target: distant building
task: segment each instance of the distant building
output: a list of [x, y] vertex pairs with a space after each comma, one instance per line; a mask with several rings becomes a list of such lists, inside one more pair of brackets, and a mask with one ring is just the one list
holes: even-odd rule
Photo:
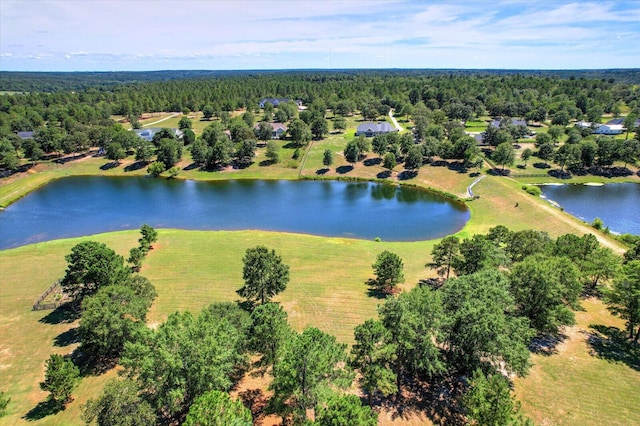
[[[620, 118], [615, 118], [610, 120], [606, 122], [606, 125], [623, 125], [624, 123], [624, 117], [618, 117]], [[634, 128], [635, 127], [639, 127], [640, 125], [640, 118], [638, 119], [636, 119]]]
[[508, 124], [516, 126], [521, 125], [526, 127], [527, 125], [526, 121], [521, 119], [507, 118], [504, 119], [500, 117], [496, 117], [498, 118], [495, 118], [491, 121], [490, 126], [497, 128], [499, 128], [502, 122], [504, 121]]
[[[158, 127], [149, 127], [151, 128], [136, 129], [132, 130], [140, 137], [148, 141], [152, 141], [156, 133], [157, 133], [164, 128]], [[182, 138], [183, 132], [178, 129], [174, 128], [170, 128], [169, 130], [173, 131], [177, 138]]]
[[22, 139], [32, 139], [34, 135], [35, 132], [33, 131], [21, 131], [16, 133], [18, 137], [19, 137]]
[[[290, 99], [288, 98], [264, 98], [260, 100], [259, 104], [260, 108], [264, 108], [266, 104], [267, 103], [271, 103], [274, 107], [278, 107], [280, 103], [286, 103], [290, 101]], [[295, 101], [298, 106], [298, 107], [302, 106], [302, 102], [301, 100], [297, 100]]]
[[[285, 135], [287, 130], [287, 126], [281, 123], [266, 123], [271, 126], [272, 130], [272, 134], [271, 139], [280, 139]], [[254, 125], [254, 129], [257, 130], [259, 126], [259, 123], [258, 123]]]
[[612, 135], [616, 135], [624, 133], [624, 128], [622, 124], [604, 124], [587, 122], [583, 121], [580, 121], [575, 124], [575, 126], [581, 129], [591, 129], [593, 134]]
[[394, 132], [397, 132], [398, 130], [387, 122], [376, 123], [374, 122], [367, 122], [359, 125], [356, 131], [355, 136], [363, 135], [367, 137], [372, 137], [376, 135]]

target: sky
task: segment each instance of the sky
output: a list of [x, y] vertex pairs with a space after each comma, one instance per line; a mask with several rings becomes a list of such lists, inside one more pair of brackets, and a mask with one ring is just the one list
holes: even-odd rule
[[124, 0], [93, 1], [89, 0], [0, 0], [0, 71], [105, 71], [293, 69], [396, 68], [525, 69], [573, 69], [640, 68], [640, 0], [615, 1], [509, 0], [462, 1], [368, 0], [260, 1], [202, 0], [198, 1]]

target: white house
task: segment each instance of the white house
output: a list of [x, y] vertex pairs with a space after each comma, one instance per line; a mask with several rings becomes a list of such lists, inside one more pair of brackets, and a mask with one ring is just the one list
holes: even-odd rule
[[623, 125], [619, 124], [604, 124], [600, 125], [597, 125], [594, 131], [595, 134], [614, 135], [622, 134], [624, 132], [624, 128]]
[[582, 129], [590, 128], [594, 134], [609, 135], [616, 135], [624, 133], [624, 128], [622, 124], [603, 124], [587, 122], [583, 121], [578, 121], [575, 126]]
[[399, 130], [392, 126], [386, 122], [377, 123], [371, 122], [366, 122], [359, 125], [355, 134], [355, 136], [363, 135], [367, 137], [371, 137], [380, 134], [395, 132]]

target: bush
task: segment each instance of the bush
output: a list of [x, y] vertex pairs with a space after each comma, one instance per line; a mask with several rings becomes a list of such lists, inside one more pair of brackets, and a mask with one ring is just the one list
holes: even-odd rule
[[538, 197], [542, 194], [542, 193], [541, 189], [537, 186], [533, 185], [524, 185], [523, 184], [522, 189], [531, 195]]
[[603, 230], [604, 228], [604, 223], [600, 218], [596, 217], [592, 223], [591, 226], [595, 229], [599, 230]]
[[152, 176], [155, 177], [159, 176], [161, 173], [165, 171], [165, 164], [159, 161], [157, 161], [150, 164], [147, 169], [147, 173]]

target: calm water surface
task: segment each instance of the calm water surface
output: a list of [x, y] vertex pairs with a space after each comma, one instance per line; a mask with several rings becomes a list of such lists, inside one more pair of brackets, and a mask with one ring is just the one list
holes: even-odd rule
[[597, 217], [603, 220], [605, 226], [609, 227], [611, 231], [619, 233], [628, 233], [640, 235], [640, 184], [630, 183], [617, 183], [600, 186], [576, 185], [572, 184], [557, 186], [546, 185], [541, 187], [545, 197], [556, 202], [569, 213], [589, 223]]
[[245, 180], [218, 182], [156, 179], [141, 177], [114, 178], [102, 177], [70, 177], [53, 182], [27, 196], [0, 212], [0, 250], [41, 241], [126, 229], [136, 229], [145, 223], [158, 228], [173, 228], [203, 230], [230, 230], [255, 229], [368, 239], [380, 238], [387, 241], [412, 241], [436, 238], [458, 232], [471, 216], [466, 208], [441, 196], [416, 189], [373, 183], [356, 183], [325, 181], [277, 181]]

